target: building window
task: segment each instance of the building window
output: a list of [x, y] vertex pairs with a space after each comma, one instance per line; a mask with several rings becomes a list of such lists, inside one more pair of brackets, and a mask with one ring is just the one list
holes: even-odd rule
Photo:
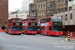
[[52, 14], [52, 10], [50, 10], [50, 16]]
[[43, 4], [43, 8], [45, 8], [45, 4]]
[[52, 7], [52, 2], [50, 2], [50, 7]]
[[49, 15], [49, 9], [47, 12], [47, 15]]
[[32, 5], [32, 11], [34, 9]]
[[60, 5], [60, 0], [58, 0], [58, 5]]
[[41, 17], [42, 15], [42, 10], [40, 15]]
[[45, 13], [43, 10], [43, 15], [44, 17]]
[[65, 11], [67, 11], [67, 7], [66, 6]]
[[53, 14], [55, 14], [55, 9], [53, 9]]
[[55, 6], [55, 1], [53, 1], [53, 6]]
[[36, 9], [36, 5], [35, 4], [34, 9]]
[[47, 7], [49, 7], [49, 3], [47, 3]]
[[68, 0], [65, 0], [65, 4], [69, 3], [68, 2]]
[[42, 0], [37, 0], [40, 1]]
[[63, 0], [62, 1], [62, 6], [63, 4]]
[[61, 8], [61, 12], [63, 12], [63, 8]]
[[58, 13], [60, 13], [60, 9], [58, 9]]
[[69, 7], [69, 10], [72, 10], [72, 7]]
[[40, 7], [40, 5], [38, 5], [38, 10]]
[[42, 9], [42, 5], [41, 3], [41, 7]]
[[65, 16], [65, 20], [67, 20], [67, 13]]
[[36, 12], [34, 12], [34, 16], [36, 16]]
[[72, 12], [70, 15], [70, 19], [72, 19]]
[[40, 12], [38, 12], [38, 16], [40, 16]]

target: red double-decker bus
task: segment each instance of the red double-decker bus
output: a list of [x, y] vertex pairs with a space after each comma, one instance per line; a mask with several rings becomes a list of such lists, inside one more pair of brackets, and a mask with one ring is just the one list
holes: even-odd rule
[[29, 18], [25, 19], [22, 21], [23, 31], [24, 34], [37, 34], [38, 21], [37, 18]]
[[40, 28], [41, 34], [46, 35], [54, 35], [59, 36], [63, 35], [62, 26], [62, 19], [59, 17], [46, 17], [48, 18], [41, 19], [40, 22]]
[[6, 32], [10, 34], [22, 34], [22, 19], [20, 18], [11, 18], [13, 19], [9, 19], [6, 23], [7, 23], [6, 27], [7, 25], [6, 29]]

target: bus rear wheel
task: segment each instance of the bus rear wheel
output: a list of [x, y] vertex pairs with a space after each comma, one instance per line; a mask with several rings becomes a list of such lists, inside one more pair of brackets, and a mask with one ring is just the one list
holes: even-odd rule
[[40, 32], [41, 34], [42, 36], [42, 31]]
[[6, 33], [8, 33], [7, 31]]
[[47, 31], [47, 36], [49, 36], [49, 33]]

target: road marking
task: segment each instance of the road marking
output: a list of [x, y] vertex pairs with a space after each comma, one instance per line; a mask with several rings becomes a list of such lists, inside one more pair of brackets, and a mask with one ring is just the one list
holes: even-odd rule
[[75, 42], [72, 42], [61, 40], [61, 42], [68, 43], [75, 43]]
[[64, 40], [61, 40], [61, 42], [64, 42]]

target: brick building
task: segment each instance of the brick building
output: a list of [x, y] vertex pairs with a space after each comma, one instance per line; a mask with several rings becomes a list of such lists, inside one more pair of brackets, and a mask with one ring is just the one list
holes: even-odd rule
[[56, 8], [57, 13], [59, 13], [64, 12], [68, 10], [68, 0], [56, 0], [57, 3]]
[[[29, 8], [30, 17], [33, 17], [34, 15], [36, 15], [38, 19], [45, 18], [45, 17], [50, 17], [50, 16], [53, 16], [54, 14], [61, 13], [61, 12], [64, 12], [68, 10], [68, 0], [34, 0], [34, 3], [30, 4], [30, 6], [29, 6], [30, 8]], [[36, 10], [34, 9], [34, 3], [36, 3], [37, 6], [36, 6]], [[34, 12], [38, 12], [36, 14]], [[33, 13], [31, 13], [32, 11]], [[35, 1], [37, 1], [35, 2]]]
[[37, 18], [37, 0], [34, 0], [34, 3], [31, 3], [29, 6], [29, 15], [30, 17], [34, 17]]
[[37, 18], [39, 19], [47, 17], [46, 16], [46, 6], [47, 0], [37, 0]]
[[5, 26], [5, 22], [7, 21], [8, 17], [8, 0], [0, 0], [0, 27]]
[[52, 16], [57, 13], [56, 10], [57, 3], [56, 0], [47, 0], [47, 17]]

